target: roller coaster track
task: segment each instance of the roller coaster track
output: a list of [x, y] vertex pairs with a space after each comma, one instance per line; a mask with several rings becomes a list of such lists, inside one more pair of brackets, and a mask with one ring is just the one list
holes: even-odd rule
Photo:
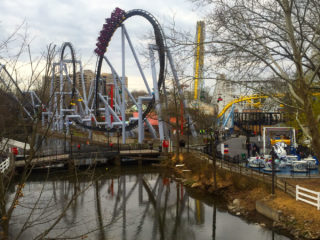
[[218, 115], [218, 119], [219, 118], [232, 106], [237, 103], [245, 101], [249, 101], [253, 99], [269, 98], [268, 97], [270, 96], [262, 95], [254, 95], [250, 96], [244, 96], [237, 99], [235, 99], [229, 102], [222, 110]]
[[[237, 99], [235, 99], [229, 102], [222, 110], [218, 115], [218, 119], [219, 118], [233, 105], [237, 103], [245, 101], [249, 101], [253, 99], [257, 99], [268, 98], [271, 96], [263, 95], [254, 95], [250, 96], [244, 96]], [[285, 95], [283, 94], [276, 94], [272, 96], [275, 97], [282, 97]], [[320, 92], [315, 92], [311, 94], [314, 96], [319, 96], [320, 94]]]
[[71, 97], [72, 101], [69, 106], [69, 108], [71, 107], [71, 103], [73, 103], [75, 101], [74, 96], [75, 98], [76, 84], [76, 66], [74, 50], [72, 44], [69, 42], [65, 42], [62, 47], [60, 58], [61, 61], [65, 60], [64, 59], [64, 55], [66, 48], [69, 48], [71, 54], [72, 66], [72, 92]]
[[[165, 43], [163, 33], [160, 25], [153, 15], [145, 11], [140, 9], [136, 9], [126, 12], [118, 8], [117, 7], [113, 13], [112, 12], [111, 18], [106, 19], [106, 24], [104, 24], [96, 45], [95, 53], [98, 55], [95, 83], [95, 106], [94, 108], [95, 116], [99, 115], [98, 111], [99, 105], [99, 83], [101, 75], [101, 70], [104, 57], [108, 46], [115, 31], [128, 19], [134, 16], [140, 16], [146, 19], [153, 27], [159, 60], [158, 87], [159, 91], [164, 81], [165, 65]], [[97, 131], [111, 132], [115, 132], [119, 129], [115, 127], [109, 128], [105, 126], [90, 126], [83, 123], [79, 120], [75, 119], [74, 122], [84, 128]], [[63, 54], [64, 48], [68, 46], [71, 50], [73, 66], [74, 77], [73, 82], [73, 97], [76, 86], [75, 75], [75, 61], [73, 52], [74, 52], [71, 44], [66, 44], [63, 49], [61, 55], [61, 59], [63, 58]], [[155, 96], [153, 95], [152, 99], [149, 103], [147, 107], [144, 111], [142, 115], [142, 119], [146, 118], [146, 117], [153, 107], [155, 103]], [[130, 131], [138, 126], [138, 121], [134, 121], [125, 126], [125, 130]]]

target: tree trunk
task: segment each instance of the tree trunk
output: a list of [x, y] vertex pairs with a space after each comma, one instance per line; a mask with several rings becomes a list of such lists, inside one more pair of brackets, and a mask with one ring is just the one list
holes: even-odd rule
[[212, 150], [213, 167], [213, 171], [214, 185], [214, 189], [217, 189], [217, 182], [216, 171], [217, 173], [216, 164], [216, 146], [215, 142], [216, 142], [213, 136], [212, 137], [212, 133], [210, 133], [210, 137]]
[[9, 229], [9, 221], [8, 219], [4, 220], [2, 218], [1, 228], [3, 229], [0, 229], [0, 240], [6, 240], [8, 239]]
[[[312, 149], [314, 152], [317, 159], [320, 159], [320, 141], [319, 126], [312, 108], [311, 99], [310, 100], [309, 98], [305, 100], [305, 109], [306, 119], [310, 133], [311, 138], [312, 137], [311, 141], [311, 145]], [[319, 171], [320, 169], [320, 165], [318, 165]]]

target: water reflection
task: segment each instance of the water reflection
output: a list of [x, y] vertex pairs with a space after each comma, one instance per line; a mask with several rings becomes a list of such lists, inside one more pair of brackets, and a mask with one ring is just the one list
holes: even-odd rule
[[132, 240], [141, 239], [170, 239], [174, 240], [184, 239], [260, 239], [264, 240], [275, 239], [288, 239], [269, 230], [264, 229], [257, 225], [247, 223], [243, 220], [228, 213], [215, 204], [206, 204], [199, 199], [194, 199], [182, 185], [169, 178], [156, 173], [140, 174], [128, 174], [115, 176], [110, 173], [106, 172], [104, 174], [94, 177], [88, 174], [84, 176], [79, 175], [76, 182], [73, 178], [62, 179], [62, 175], [44, 182], [40, 180], [30, 180], [23, 191], [25, 196], [21, 201], [20, 205], [15, 213], [15, 221], [12, 231], [25, 227], [26, 220], [31, 220], [21, 239], [33, 239], [46, 230], [60, 218], [61, 219], [48, 234], [47, 238], [65, 238], [114, 239]]

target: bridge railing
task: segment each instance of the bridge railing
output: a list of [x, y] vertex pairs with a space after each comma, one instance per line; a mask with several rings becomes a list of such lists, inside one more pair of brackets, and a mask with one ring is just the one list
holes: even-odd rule
[[[84, 143], [73, 143], [71, 146], [69, 143], [64, 146], [55, 146], [49, 147], [42, 149], [40, 148], [36, 153], [36, 157], [39, 158], [49, 156], [65, 154], [75, 154], [94, 153], [96, 152], [103, 153], [123, 151], [141, 151], [149, 149], [150, 150], [154, 150], [153, 147], [148, 144], [111, 144], [111, 145], [106, 143], [106, 145], [105, 146], [97, 145], [88, 145]], [[25, 157], [24, 155], [17, 156], [17, 160], [22, 159]], [[28, 156], [27, 152], [26, 156]]]
[[0, 172], [3, 173], [9, 168], [10, 164], [10, 158], [9, 157], [7, 158], [2, 162], [0, 164]]

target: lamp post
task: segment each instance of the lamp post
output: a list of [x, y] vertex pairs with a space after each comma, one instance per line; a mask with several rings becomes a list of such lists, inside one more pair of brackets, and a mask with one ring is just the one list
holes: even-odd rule
[[63, 129], [64, 135], [64, 154], [66, 151], [66, 132], [67, 132], [66, 128]]
[[70, 132], [70, 153], [71, 159], [73, 154], [72, 149], [72, 137], [73, 133], [71, 129], [69, 130]]
[[190, 122], [189, 115], [187, 120], [188, 122], [187, 139], [188, 141], [187, 150], [188, 154], [189, 152], [189, 148], [190, 142], [189, 142], [190, 128], [190, 124], [189, 126]]
[[271, 154], [272, 164], [272, 195], [276, 194], [275, 193], [275, 162], [276, 154], [273, 147], [272, 148]]
[[118, 127], [117, 132], [117, 140], [118, 150], [118, 154], [120, 151], [119, 138], [120, 134], [120, 130]]
[[109, 127], [107, 130], [107, 135], [108, 145], [108, 149], [110, 147], [110, 143], [109, 132]]

